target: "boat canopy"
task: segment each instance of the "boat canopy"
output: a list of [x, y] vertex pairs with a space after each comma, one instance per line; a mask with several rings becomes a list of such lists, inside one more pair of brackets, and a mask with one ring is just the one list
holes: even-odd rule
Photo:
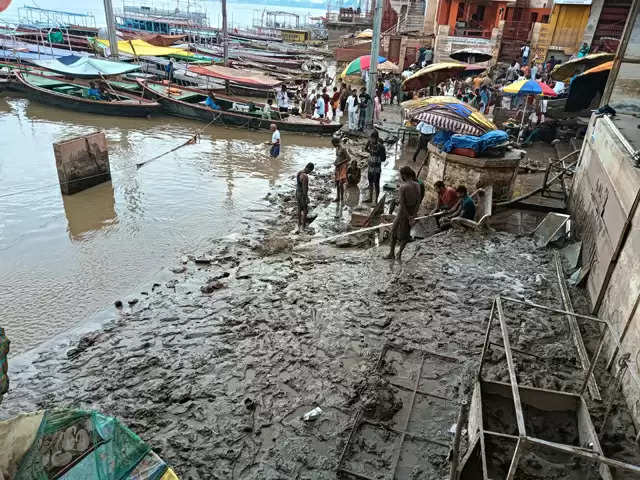
[[94, 78], [104, 76], [119, 75], [140, 69], [139, 65], [133, 65], [128, 63], [112, 61], [88, 57], [82, 57], [73, 55], [56, 58], [58, 59], [38, 60], [32, 60], [31, 63], [44, 68], [63, 74], [81, 78]]
[[[141, 56], [166, 56], [189, 57], [194, 56], [194, 53], [180, 48], [155, 46], [141, 39], [135, 39], [131, 40], [122, 40], [118, 41], [118, 50], [120, 52], [140, 57]], [[96, 44], [104, 48], [109, 48], [109, 41], [104, 39], [95, 39]]]
[[188, 67], [189, 71], [202, 75], [230, 81], [240, 85], [262, 88], [273, 88], [282, 84], [282, 81], [256, 71], [246, 70], [241, 70], [220, 66], [208, 65], [210, 66], [198, 66], [192, 65]]

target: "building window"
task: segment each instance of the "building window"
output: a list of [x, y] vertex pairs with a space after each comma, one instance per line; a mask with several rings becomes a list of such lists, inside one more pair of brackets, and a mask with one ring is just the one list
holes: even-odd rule
[[542, 18], [542, 23], [549, 23], [549, 15], [543, 15]]
[[464, 3], [460, 3], [458, 6], [458, 10], [456, 19], [459, 20], [464, 19], [464, 9], [465, 5]]
[[531, 13], [530, 19], [530, 23], [535, 23], [537, 20], [538, 14], [534, 12], [535, 13]]
[[482, 21], [484, 20], [485, 6], [483, 5], [478, 5], [476, 11], [476, 18], [478, 21]]

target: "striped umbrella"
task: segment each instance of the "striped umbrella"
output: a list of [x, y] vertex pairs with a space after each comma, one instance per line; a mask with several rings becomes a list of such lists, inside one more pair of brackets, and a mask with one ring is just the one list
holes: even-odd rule
[[423, 107], [427, 105], [439, 104], [458, 103], [462, 103], [462, 101], [452, 96], [429, 96], [408, 100], [401, 103], [402, 109], [403, 107], [409, 116], [413, 110], [419, 107]]
[[438, 129], [450, 131], [455, 133], [479, 136], [490, 131], [498, 128], [481, 113], [472, 107], [464, 103], [448, 103], [446, 104], [434, 104], [421, 106], [412, 110], [411, 116], [415, 119], [427, 122]]

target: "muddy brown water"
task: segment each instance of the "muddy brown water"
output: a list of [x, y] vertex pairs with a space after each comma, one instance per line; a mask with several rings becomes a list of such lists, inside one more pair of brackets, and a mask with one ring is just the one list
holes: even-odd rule
[[[166, 116], [149, 119], [133, 119], [83, 114], [47, 106], [5, 93], [0, 95], [0, 194], [24, 193], [0, 197], [0, 301], [3, 306], [2, 324], [12, 341], [12, 355], [21, 353], [64, 331], [74, 327], [132, 291], [151, 275], [183, 255], [201, 250], [209, 239], [250, 232], [257, 221], [271, 216], [270, 205], [262, 200], [271, 188], [291, 181], [296, 171], [309, 161], [328, 166], [333, 160], [333, 150], [327, 137], [282, 134], [283, 150], [279, 159], [271, 159], [264, 143], [271, 133], [210, 127], [203, 133], [199, 143], [180, 149], [136, 171], [135, 164], [171, 149], [183, 142], [205, 125]], [[108, 141], [113, 181], [75, 195], [63, 197], [58, 186], [52, 144], [63, 139], [96, 131], [105, 130]]]

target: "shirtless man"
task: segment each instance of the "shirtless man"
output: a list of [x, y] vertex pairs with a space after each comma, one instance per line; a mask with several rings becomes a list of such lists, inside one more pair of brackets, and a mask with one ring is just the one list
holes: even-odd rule
[[[391, 230], [391, 238], [390, 251], [388, 255], [384, 257], [386, 259], [401, 258], [402, 253], [410, 237], [411, 226], [417, 214], [420, 204], [420, 187], [418, 183], [416, 175], [412, 168], [405, 166], [400, 169], [400, 174], [402, 182], [399, 190], [398, 201], [399, 208]], [[395, 256], [395, 250], [396, 242], [399, 242], [399, 250], [396, 258]]]
[[309, 199], [308, 194], [308, 183], [309, 181], [308, 176], [314, 169], [314, 163], [308, 163], [304, 169], [296, 174], [296, 190], [297, 212], [298, 228], [297, 233], [303, 231], [306, 225], [308, 210]]
[[332, 143], [336, 150], [336, 158], [334, 162], [335, 170], [335, 178], [337, 193], [336, 199], [334, 201], [342, 204], [344, 200], [344, 185], [347, 179], [347, 170], [349, 162], [351, 159], [350, 155], [342, 141], [336, 137], [332, 137]]

